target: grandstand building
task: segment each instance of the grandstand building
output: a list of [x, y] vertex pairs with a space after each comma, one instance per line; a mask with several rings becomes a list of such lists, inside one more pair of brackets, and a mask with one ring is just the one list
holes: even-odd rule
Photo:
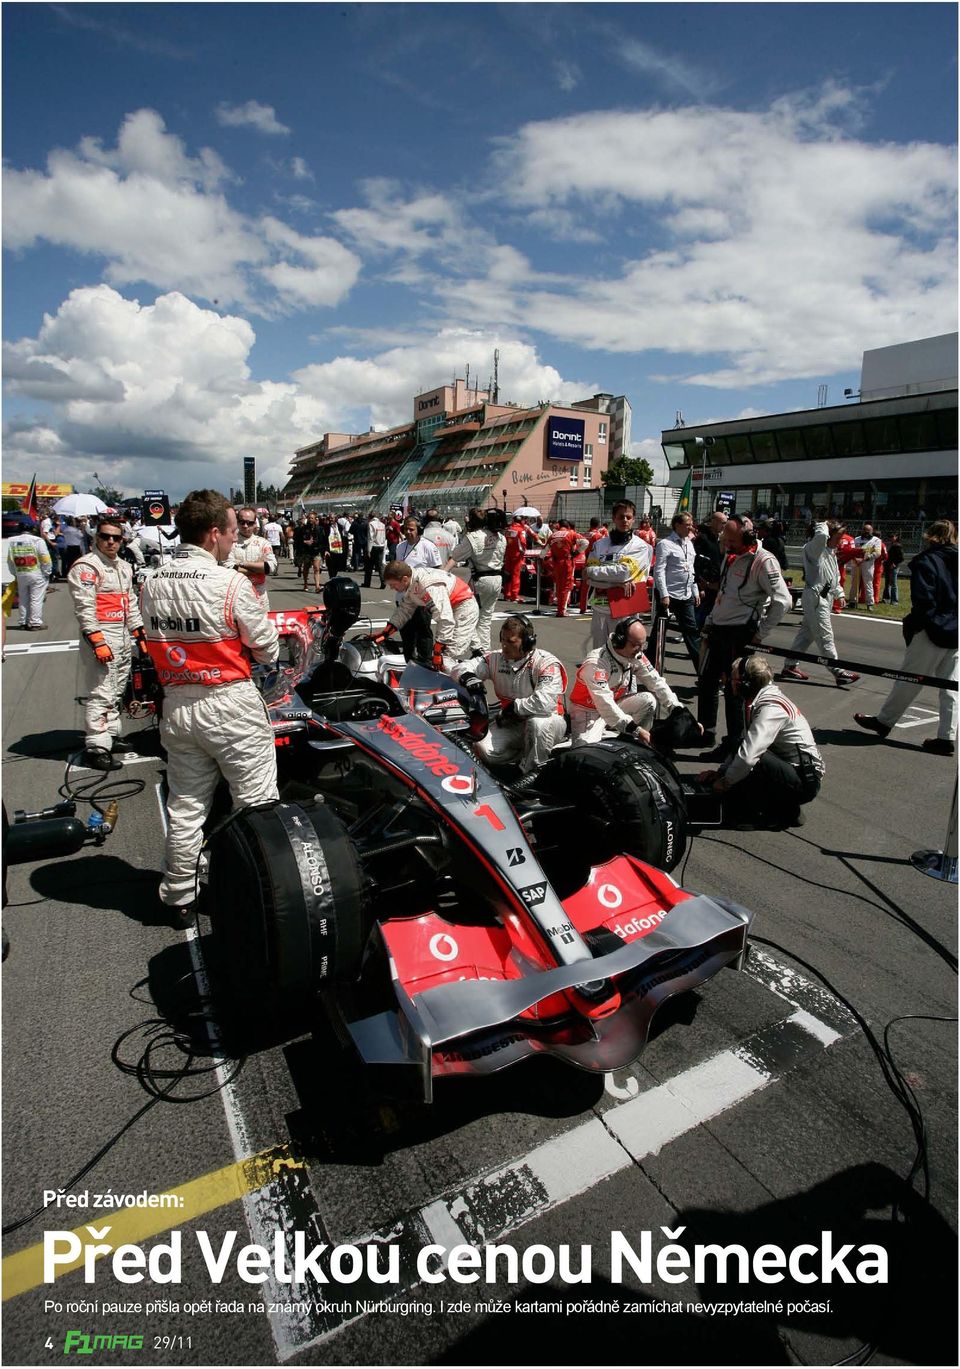
[[389, 430], [358, 435], [331, 433], [296, 452], [279, 505], [286, 510], [362, 510], [435, 506], [451, 514], [495, 502], [509, 512], [531, 503], [549, 517], [558, 493], [599, 486], [601, 476], [629, 441], [630, 406], [626, 398], [600, 394], [568, 406], [545, 402], [530, 407], [492, 402], [489, 391], [474, 389], [458, 378], [454, 383], [414, 396], [412, 421]]
[[859, 392], [846, 391], [842, 405], [664, 430], [660, 438], [670, 470], [670, 485], [678, 494], [691, 471], [695, 518], [701, 520], [717, 506], [780, 517], [786, 522], [808, 519], [811, 511], [823, 508], [832, 516], [892, 524], [942, 515], [956, 518], [958, 443], [958, 335], [954, 333], [864, 352]]

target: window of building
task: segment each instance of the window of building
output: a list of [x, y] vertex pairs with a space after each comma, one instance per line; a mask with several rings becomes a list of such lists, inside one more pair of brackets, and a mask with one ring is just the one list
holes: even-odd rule
[[569, 482], [571, 487], [577, 487], [579, 482], [579, 475], [576, 466], [571, 468]]
[[600, 422], [598, 426], [598, 435], [597, 440], [598, 444], [605, 444], [607, 440], [607, 424], [604, 422]]
[[802, 435], [798, 428], [779, 430], [775, 436], [782, 461], [802, 460], [805, 456], [805, 450]]
[[[752, 461], [752, 454], [749, 436], [745, 433], [732, 434], [727, 437], [726, 442], [730, 463], [739, 464]], [[717, 444], [712, 448], [708, 448], [708, 464], [715, 464], [711, 458]]]
[[772, 432], [755, 432], [750, 435], [751, 444], [755, 461], [759, 462], [778, 461], [778, 454], [775, 441]]
[[593, 451], [593, 444], [589, 443], [584, 443], [584, 461], [592, 461]]
[[888, 418], [879, 418], [869, 419], [864, 422], [864, 428], [868, 452], [872, 454], [900, 451], [900, 438], [897, 420], [892, 416]]
[[929, 413], [907, 414], [901, 415], [899, 421], [902, 451], [920, 451], [934, 449], [939, 445], [935, 413]]
[[937, 413], [937, 423], [939, 438], [938, 446], [942, 449], [956, 448], [958, 444], [958, 412], [956, 408], [940, 410]]
[[844, 457], [863, 455], [866, 450], [866, 441], [862, 423], [858, 421], [852, 421], [835, 424], [831, 427], [834, 451], [837, 456]]
[[824, 425], [819, 425], [805, 428], [803, 434], [808, 458], [827, 458], [833, 455], [832, 437], [829, 426]]

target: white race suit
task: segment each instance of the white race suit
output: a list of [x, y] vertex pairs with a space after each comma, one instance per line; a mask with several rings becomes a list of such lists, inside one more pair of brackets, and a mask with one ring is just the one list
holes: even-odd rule
[[[76, 560], [69, 571], [67, 579], [82, 635], [79, 646], [81, 686], [85, 696], [85, 742], [87, 747], [100, 747], [110, 751], [121, 730], [119, 706], [130, 674], [132, 645], [131, 635], [143, 625], [133, 589], [133, 571], [128, 562], [119, 557], [111, 559], [94, 550]], [[114, 658], [104, 664], [99, 661], [87, 634], [101, 634]]]
[[202, 831], [221, 774], [227, 780], [235, 807], [262, 805], [278, 799], [276, 758], [273, 732], [263, 700], [251, 678], [250, 656], [259, 663], [274, 663], [279, 651], [277, 631], [245, 575], [218, 563], [212, 555], [193, 544], [184, 544], [147, 579], [142, 590], [141, 604], [149, 650], [165, 692], [160, 734], [168, 755], [168, 829], [160, 897], [165, 904], [179, 907], [194, 901]]

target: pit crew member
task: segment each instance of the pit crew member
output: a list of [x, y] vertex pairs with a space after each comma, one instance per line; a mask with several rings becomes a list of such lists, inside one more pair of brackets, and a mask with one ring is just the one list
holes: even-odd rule
[[470, 570], [470, 586], [477, 600], [479, 613], [473, 646], [478, 653], [490, 651], [492, 617], [501, 591], [506, 540], [503, 529], [505, 519], [501, 510], [493, 508], [485, 512], [477, 506], [467, 512], [467, 531], [451, 552], [445, 567], [448, 572], [457, 564], [466, 564]]
[[43, 605], [52, 573], [52, 562], [47, 541], [38, 533], [36, 523], [32, 523], [23, 531], [16, 533], [7, 540], [7, 562], [16, 579], [20, 611], [20, 627], [26, 630], [44, 630]]
[[724, 797], [724, 820], [779, 828], [804, 824], [800, 806], [812, 801], [819, 791], [825, 767], [808, 723], [794, 703], [774, 685], [771, 667], [763, 657], [741, 657], [732, 667], [732, 689], [745, 706], [747, 725], [736, 750], [719, 769], [701, 772], [699, 779]]
[[273, 547], [267, 539], [257, 533], [257, 516], [253, 509], [245, 508], [237, 511], [238, 536], [226, 564], [237, 571], [247, 576], [257, 596], [262, 600], [264, 608], [269, 612], [269, 602], [266, 584], [266, 576], [277, 572], [277, 562]]
[[203, 826], [221, 775], [227, 780], [235, 807], [266, 805], [279, 797], [273, 732], [264, 703], [251, 678], [251, 660], [272, 665], [280, 651], [276, 629], [248, 579], [225, 565], [237, 536], [237, 515], [225, 497], [212, 489], [191, 492], [180, 506], [176, 519], [182, 546], [144, 582], [141, 601], [149, 650], [165, 692], [161, 737], [168, 756], [168, 830], [159, 900], [174, 910], [174, 925], [184, 925], [192, 918]]
[[724, 524], [723, 535], [726, 556], [714, 605], [704, 623], [702, 635], [705, 639], [698, 682], [698, 720], [703, 728], [705, 746], [715, 747], [720, 685], [724, 680], [725, 711], [727, 735], [722, 746], [706, 759], [721, 760], [734, 751], [743, 729], [741, 701], [733, 694], [731, 679], [732, 665], [749, 643], [759, 643], [766, 639], [791, 605], [791, 597], [775, 556], [760, 546], [749, 520], [732, 514]]
[[532, 623], [526, 616], [518, 614], [507, 618], [501, 626], [499, 651], [492, 651], [454, 668], [451, 674], [462, 683], [491, 680], [502, 709], [485, 737], [474, 745], [479, 756], [495, 763], [518, 763], [523, 776], [534, 773], [545, 763], [554, 747], [565, 738], [566, 728], [562, 702], [566, 679], [562, 665], [555, 655], [538, 647]]
[[94, 549], [73, 562], [67, 578], [82, 637], [79, 650], [82, 689], [86, 696], [84, 765], [103, 770], [116, 768], [111, 756], [129, 752], [132, 748], [121, 739], [120, 702], [131, 671], [131, 637], [140, 651], [147, 649], [141, 615], [133, 589], [133, 569], [119, 554], [124, 539], [120, 522], [103, 519], [96, 529]]
[[611, 628], [611, 605], [637, 596], [636, 592], [647, 580], [652, 558], [652, 547], [633, 530], [636, 510], [632, 501], [620, 501], [614, 505], [612, 517], [613, 527], [609, 533], [595, 542], [588, 553], [584, 573], [593, 593], [592, 639], [595, 647], [605, 646]]
[[646, 630], [640, 616], [632, 615], [617, 623], [604, 645], [593, 649], [579, 667], [569, 703], [572, 741], [574, 745], [600, 741], [606, 729], [635, 736], [650, 744], [649, 728], [660, 712], [665, 716], [674, 708], [680, 707], [680, 701], [643, 653], [646, 642]]
[[585, 551], [587, 546], [587, 539], [578, 534], [569, 522], [561, 519], [547, 541], [547, 556], [553, 580], [557, 607], [556, 617], [565, 617], [574, 577], [574, 560], [579, 553]]
[[[836, 661], [838, 654], [834, 640], [831, 618], [831, 606], [840, 591], [841, 577], [837, 559], [837, 548], [846, 532], [845, 526], [837, 520], [831, 519], [810, 524], [807, 529], [808, 539], [803, 548], [802, 563], [805, 585], [801, 599], [803, 622], [790, 646], [792, 651], [805, 652], [814, 643], [819, 654]], [[810, 676], [800, 669], [795, 660], [787, 659], [779, 675], [780, 680], [806, 681]], [[860, 675], [839, 668], [829, 667], [838, 687], [846, 687], [859, 681]]]
[[471, 643], [474, 639], [479, 613], [476, 599], [467, 584], [460, 578], [441, 569], [422, 566], [413, 569], [408, 562], [396, 560], [389, 563], [384, 573], [387, 585], [397, 590], [398, 601], [384, 630], [375, 636], [375, 640], [381, 641], [404, 626], [421, 607], [428, 611], [434, 643], [433, 660], [435, 667], [446, 671], [472, 654]]

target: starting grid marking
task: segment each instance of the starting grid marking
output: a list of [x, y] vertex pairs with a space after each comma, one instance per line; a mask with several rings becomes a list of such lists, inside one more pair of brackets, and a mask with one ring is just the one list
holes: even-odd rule
[[[388, 1288], [361, 1280], [350, 1285], [350, 1301], [329, 1302], [330, 1287], [308, 1278], [297, 1303], [290, 1303], [282, 1322], [271, 1320], [281, 1362], [321, 1343], [369, 1313], [355, 1310], [357, 1302], [403, 1299], [420, 1283], [416, 1261], [426, 1245], [479, 1247], [509, 1237], [513, 1232], [661, 1151], [668, 1144], [777, 1082], [791, 1069], [814, 1058], [856, 1030], [854, 1018], [830, 994], [763, 951], [752, 950], [746, 973], [792, 1009], [788, 1015], [730, 1048], [616, 1104], [505, 1165], [481, 1173], [424, 1206], [401, 1214], [389, 1225], [344, 1243], [358, 1248], [398, 1246], [401, 1275], [399, 1283]], [[307, 1230], [318, 1239], [330, 1239], [317, 1210]]]
[[79, 647], [79, 639], [71, 640], [22, 643], [13, 644], [8, 641], [3, 653], [5, 658], [33, 655], [57, 653], [77, 651]]

